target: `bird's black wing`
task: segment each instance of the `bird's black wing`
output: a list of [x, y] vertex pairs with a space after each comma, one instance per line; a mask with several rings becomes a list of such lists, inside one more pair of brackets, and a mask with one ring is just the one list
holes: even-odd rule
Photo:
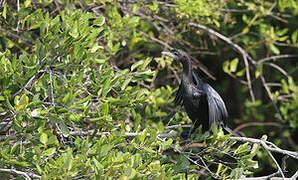
[[212, 127], [210, 126], [214, 123], [216, 123], [216, 125], [219, 125], [223, 127], [226, 125], [226, 120], [228, 116], [228, 115], [225, 104], [221, 97], [220, 96], [209, 84], [205, 83], [204, 86], [204, 88], [207, 92], [207, 96], [209, 112], [209, 126]]
[[183, 94], [182, 90], [183, 92], [182, 85], [182, 81], [179, 86], [179, 87], [178, 91], [174, 100], [174, 104], [178, 105], [179, 103], [180, 105], [183, 99]]

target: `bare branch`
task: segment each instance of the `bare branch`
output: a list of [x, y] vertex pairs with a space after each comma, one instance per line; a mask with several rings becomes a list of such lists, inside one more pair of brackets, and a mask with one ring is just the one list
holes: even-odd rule
[[32, 46], [33, 44], [34, 43], [30, 40], [18, 35], [15, 33], [14, 33], [11, 31], [1, 28], [0, 27], [0, 31], [6, 33], [7, 35], [8, 36], [18, 40], [22, 40], [25, 45], [28, 46]]
[[275, 122], [248, 122], [250, 123], [245, 123], [238, 126], [237, 128], [233, 129], [233, 131], [238, 132], [242, 129], [245, 128], [253, 126], [273, 126], [278, 127], [282, 127], [284, 126], [280, 124]]
[[258, 64], [273, 60], [274, 61], [280, 59], [289, 58], [298, 57], [298, 55], [284, 54], [283, 55], [273, 56], [258, 60], [257, 64], [258, 62]]
[[[288, 155], [296, 159], [298, 159], [298, 153], [296, 152], [285, 150], [282, 149], [273, 144], [273, 143], [266, 141], [258, 139], [245, 137], [230, 137], [231, 140], [234, 140], [243, 142], [247, 142], [261, 144], [264, 148], [269, 150], [270, 151], [280, 153], [286, 155]], [[273, 146], [274, 147], [270, 147], [269, 145]]]
[[268, 65], [274, 68], [280, 72], [287, 77], [289, 77], [288, 73], [283, 69], [279, 66], [273, 63], [264, 63], [262, 64]]
[[41, 176], [35, 174], [30, 172], [26, 173], [28, 172], [24, 172], [13, 169], [10, 169], [0, 168], [0, 172], [12, 174], [16, 174], [16, 175], [24, 177], [26, 180], [31, 180], [31, 176], [33, 179], [41, 179]]
[[190, 21], [189, 25], [192, 26], [196, 27], [205, 31], [221, 39], [229, 44], [233, 47], [242, 55], [244, 62], [246, 70], [246, 76], [249, 90], [250, 94], [251, 97], [253, 102], [255, 102], [255, 96], [253, 92], [251, 83], [249, 67], [248, 60], [253, 64], [256, 64], [256, 62], [238, 45], [232, 42], [231, 39], [211, 29], [206, 27], [206, 26], [199, 24], [191, 22]]
[[[231, 39], [203, 25], [191, 22], [188, 25], [196, 27], [205, 31], [212, 35], [216, 36], [232, 46], [233, 47], [242, 55], [245, 65], [246, 71], [246, 75], [248, 86], [249, 91], [253, 102], [255, 101], [255, 97], [252, 88], [250, 76], [248, 60], [256, 69], [257, 65], [257, 62], [252, 59], [246, 52], [246, 51], [239, 46], [239, 45], [232, 42]], [[278, 112], [280, 116], [283, 120], [283, 117], [276, 104], [276, 102], [269, 88], [263, 75], [261, 73], [260, 78], [261, 82], [267, 93], [277, 113]]]

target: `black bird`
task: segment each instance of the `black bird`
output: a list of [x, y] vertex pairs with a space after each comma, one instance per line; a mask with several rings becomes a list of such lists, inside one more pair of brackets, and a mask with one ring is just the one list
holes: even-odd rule
[[188, 133], [184, 131], [181, 135], [182, 137], [187, 138], [202, 124], [202, 128], [203, 132], [207, 131], [207, 130], [211, 131], [211, 125], [214, 124], [218, 127], [222, 127], [226, 131], [233, 134], [239, 136], [225, 125], [228, 117], [228, 113], [224, 102], [218, 93], [208, 84], [203, 82], [195, 72], [193, 71], [191, 61], [185, 52], [178, 50], [173, 49], [168, 52], [163, 52], [161, 53], [169, 56], [182, 63], [183, 67], [182, 77], [180, 85], [174, 101], [175, 104], [183, 104], [186, 111], [193, 123], [193, 129]]

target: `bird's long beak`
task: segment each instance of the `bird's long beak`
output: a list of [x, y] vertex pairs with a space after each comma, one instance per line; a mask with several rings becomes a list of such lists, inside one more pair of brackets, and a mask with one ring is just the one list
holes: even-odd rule
[[175, 59], [179, 59], [177, 58], [179, 57], [170, 52], [163, 51], [162, 54], [169, 56]]

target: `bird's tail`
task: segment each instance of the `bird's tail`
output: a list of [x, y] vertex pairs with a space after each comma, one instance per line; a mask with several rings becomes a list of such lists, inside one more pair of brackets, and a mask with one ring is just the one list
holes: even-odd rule
[[238, 137], [242, 137], [240, 135], [232, 130], [227, 126], [223, 126], [222, 128], [227, 132], [233, 134], [231, 135]]

